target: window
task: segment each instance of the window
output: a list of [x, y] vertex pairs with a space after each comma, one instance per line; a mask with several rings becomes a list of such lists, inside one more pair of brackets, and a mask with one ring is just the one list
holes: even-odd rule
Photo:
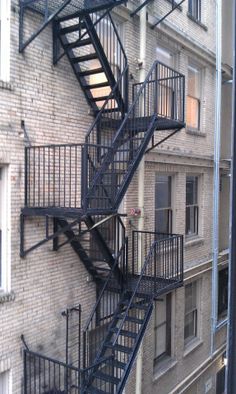
[[170, 293], [157, 300], [155, 306], [155, 314], [154, 333], [155, 349], [154, 360], [154, 364], [163, 359], [171, 356], [171, 293]]
[[219, 271], [218, 278], [218, 319], [222, 319], [226, 317], [227, 316], [228, 304], [228, 267], [225, 268]]
[[198, 234], [198, 218], [199, 214], [198, 201], [198, 177], [196, 176], [187, 176], [186, 181], [186, 236], [193, 236]]
[[189, 14], [196, 20], [200, 22], [201, 20], [201, 0], [189, 0]]
[[10, 0], [0, 0], [0, 80], [7, 82], [10, 80]]
[[[161, 83], [159, 80], [158, 99], [158, 106], [157, 110], [159, 115], [171, 118], [175, 115], [174, 112], [175, 107], [174, 104], [174, 88], [172, 79], [168, 78], [169, 74], [167, 67], [161, 67], [159, 71], [160, 75]], [[157, 60], [167, 66], [172, 68], [174, 64], [174, 60], [173, 55], [169, 50], [163, 47], [159, 46], [156, 49], [156, 56]]]
[[156, 50], [156, 54], [157, 60], [166, 65], [170, 67], [174, 66], [173, 65], [173, 55], [170, 51], [163, 47], [159, 46], [157, 46]]
[[172, 220], [171, 197], [171, 185], [172, 177], [168, 175], [156, 175], [155, 190], [155, 231], [161, 233], [172, 233]]
[[192, 339], [197, 337], [198, 331], [198, 325], [197, 321], [198, 321], [197, 299], [197, 282], [195, 281], [185, 286], [185, 313], [184, 332], [184, 336], [185, 344], [192, 340]]
[[10, 373], [9, 371], [5, 371], [7, 372], [0, 373], [0, 393], [3, 394], [10, 394], [10, 387], [9, 389], [10, 383]]
[[9, 291], [10, 281], [9, 263], [10, 257], [10, 250], [9, 245], [10, 247], [9, 232], [9, 219], [10, 215], [9, 208], [9, 201], [8, 178], [8, 169], [5, 165], [5, 167], [0, 168], [0, 291]]
[[189, 65], [188, 70], [188, 89], [187, 104], [187, 108], [186, 119], [187, 127], [195, 130], [199, 130], [200, 128], [200, 102], [201, 74], [200, 70], [196, 67], [191, 65]]

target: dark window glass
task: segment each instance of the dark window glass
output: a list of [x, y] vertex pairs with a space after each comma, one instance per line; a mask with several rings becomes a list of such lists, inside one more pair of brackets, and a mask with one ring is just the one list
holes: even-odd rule
[[195, 337], [197, 337], [197, 284], [198, 283], [194, 282], [185, 286], [185, 316], [184, 331], [184, 335], [185, 343], [186, 343]]
[[228, 302], [228, 267], [219, 271], [219, 282], [218, 301], [218, 319], [223, 318], [227, 316]]
[[155, 194], [155, 231], [161, 233], [170, 233], [172, 229], [172, 220], [171, 197], [171, 176], [163, 175], [156, 175]]
[[186, 181], [186, 235], [188, 236], [197, 235], [198, 233], [198, 177], [194, 176], [187, 176]]
[[189, 12], [192, 17], [198, 21], [201, 21], [201, 0], [189, 0]]
[[154, 363], [156, 363], [167, 356], [171, 357], [171, 294], [166, 294], [168, 295], [162, 297], [156, 301], [155, 308], [155, 323], [154, 328], [155, 346], [155, 350]]

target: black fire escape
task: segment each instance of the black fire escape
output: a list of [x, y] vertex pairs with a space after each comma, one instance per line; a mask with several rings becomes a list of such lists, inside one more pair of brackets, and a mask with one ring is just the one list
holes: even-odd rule
[[[133, 231], [131, 239], [127, 238], [125, 227], [118, 209], [144, 153], [155, 145], [154, 132], [167, 131], [164, 141], [184, 126], [184, 76], [156, 60], [148, 73], [144, 82], [129, 86], [128, 61], [110, 12], [112, 8], [127, 1], [103, 0], [74, 0], [60, 1], [25, 0], [20, 2], [20, 52], [52, 21], [53, 27], [54, 49], [54, 64], [66, 55], [94, 116], [94, 120], [86, 135], [84, 143], [31, 146], [25, 148], [25, 205], [21, 213], [21, 257], [25, 256], [31, 251], [49, 241], [53, 241], [53, 247], [55, 251], [69, 243], [97, 285], [97, 300], [86, 324], [79, 336], [79, 365], [75, 365], [67, 359], [63, 363], [26, 349], [24, 351], [24, 394], [51, 393], [122, 393], [152, 313], [153, 303], [156, 298], [182, 285], [183, 281], [183, 239], [181, 235]], [[26, 248], [24, 231], [28, 217], [45, 217], [45, 238]], [[37, 12], [41, 21], [37, 31], [24, 38], [24, 20], [32, 12]]]

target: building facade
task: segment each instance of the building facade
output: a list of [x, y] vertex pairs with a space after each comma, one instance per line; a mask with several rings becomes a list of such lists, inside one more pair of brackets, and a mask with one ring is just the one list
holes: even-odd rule
[[[80, 392], [93, 393], [117, 392], [136, 393], [223, 393], [224, 358], [226, 347], [227, 307], [228, 224], [230, 177], [230, 131], [232, 60], [229, 56], [230, 49], [223, 50], [223, 69], [221, 147], [219, 198], [219, 223], [217, 321], [213, 329], [212, 301], [213, 233], [213, 205], [216, 187], [214, 175], [215, 161], [214, 151], [216, 76], [216, 1], [187, 0], [178, 4], [165, 0], [154, 0], [138, 11], [136, 1], [93, 1], [50, 2], [47, 10], [44, 1], [22, 2], [2, 0], [0, 16], [0, 110], [1, 220], [0, 313], [0, 394]], [[154, 278], [155, 289], [139, 290], [147, 277]], [[223, 25], [230, 29], [230, 8], [223, 10]], [[104, 351], [108, 336], [121, 347]], [[112, 326], [118, 304], [122, 326]], [[148, 266], [156, 268], [147, 274]], [[81, 195], [86, 197], [79, 206]], [[115, 354], [115, 362], [109, 360]]]

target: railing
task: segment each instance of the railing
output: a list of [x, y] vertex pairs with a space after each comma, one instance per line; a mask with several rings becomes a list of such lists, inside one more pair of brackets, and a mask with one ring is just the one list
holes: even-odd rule
[[68, 393], [78, 394], [85, 393], [84, 389], [90, 375], [90, 371], [98, 367], [101, 367], [106, 364], [109, 359], [112, 359], [112, 356], [101, 358], [97, 363], [92, 365], [88, 368], [82, 369], [76, 368], [71, 365], [29, 350], [30, 349], [24, 349], [24, 394], [36, 394], [40, 393], [45, 394], [70, 394]]
[[154, 281], [154, 288], [159, 291], [158, 285], [159, 286], [171, 284], [174, 282], [183, 280], [183, 235], [167, 234], [145, 231], [132, 231], [132, 276], [138, 276], [142, 274], [143, 262], [147, 256], [151, 253], [151, 258], [148, 264], [146, 272], [147, 276], [152, 277]]
[[[91, 17], [94, 27], [98, 36], [107, 60], [110, 66], [115, 80], [118, 84], [116, 91], [121, 97], [124, 103], [124, 109], [127, 108], [128, 102], [128, 60], [116, 27], [114, 22], [109, 12], [106, 12], [102, 18], [101, 18], [99, 13], [93, 13]], [[123, 74], [124, 71], [124, 76], [120, 79], [119, 77]], [[115, 104], [113, 101], [113, 105]]]
[[[162, 125], [163, 129], [180, 127], [184, 119], [184, 76], [164, 65], [156, 61], [153, 65], [146, 78], [142, 84], [138, 84], [134, 89], [134, 98], [126, 116], [122, 117], [120, 113], [113, 112], [106, 116], [106, 102], [98, 115], [88, 133], [86, 142], [95, 143], [97, 136], [97, 127], [102, 126], [103, 133], [100, 131], [100, 143], [113, 147], [103, 158], [100, 169], [96, 170], [94, 178], [90, 178], [87, 169], [87, 179], [88, 193], [84, 195], [84, 200], [88, 207], [92, 209], [97, 202], [97, 198], [103, 191], [105, 183], [108, 194], [107, 198], [103, 200], [103, 207], [107, 209], [118, 205], [127, 188], [127, 180], [131, 172], [135, 170], [150, 140], [155, 127], [158, 121], [163, 120]], [[168, 97], [171, 97], [171, 108], [168, 107]], [[165, 92], [165, 100], [160, 99]]]
[[[94, 166], [99, 169], [99, 163], [107, 152], [107, 147], [97, 145], [73, 144], [66, 144], [62, 145], [51, 145], [28, 147], [25, 148], [25, 207], [52, 207], [77, 208], [81, 208], [81, 183], [84, 188], [85, 177], [83, 172], [82, 161], [83, 159], [86, 163], [87, 170], [90, 177], [94, 177], [95, 171]], [[87, 162], [88, 157], [83, 154], [89, 150], [89, 161]], [[107, 196], [106, 190], [102, 190], [102, 195]]]
[[[122, 291], [125, 285], [127, 276], [127, 258], [128, 240], [126, 238], [121, 248], [109, 275], [100, 292], [96, 303], [83, 330], [83, 367], [87, 368], [96, 363], [101, 356], [104, 356], [101, 353], [103, 343], [108, 334], [110, 323], [111, 323], [115, 312], [119, 303]], [[123, 277], [122, 281], [118, 282], [117, 281], [114, 276], [114, 272], [117, 266], [122, 267], [122, 271]]]
[[81, 375], [80, 370], [65, 363], [59, 361], [25, 349], [24, 352], [24, 394], [51, 393], [70, 393], [79, 394], [81, 386]]
[[[183, 122], [185, 118], [184, 114], [185, 102], [185, 78], [182, 74], [160, 62], [157, 63], [153, 80], [149, 79], [146, 88], [143, 92], [143, 102], [140, 101], [140, 106], [136, 106], [135, 111], [135, 116], [148, 116], [150, 113], [150, 108], [158, 117]], [[133, 101], [137, 94], [143, 83], [137, 83], [133, 85]]]

